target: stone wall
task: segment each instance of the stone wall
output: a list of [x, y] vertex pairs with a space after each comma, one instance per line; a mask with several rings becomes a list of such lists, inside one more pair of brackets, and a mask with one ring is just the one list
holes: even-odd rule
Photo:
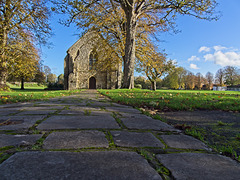
[[79, 89], [89, 89], [89, 79], [93, 76], [96, 80], [96, 88], [109, 89], [119, 88], [121, 85], [121, 64], [117, 67], [113, 68], [114, 70], [110, 72], [93, 70], [89, 70], [89, 58], [90, 54], [95, 46], [94, 46], [97, 42], [97, 40], [101, 37], [94, 32], [88, 32], [80, 38], [75, 44], [68, 49], [67, 55], [64, 60], [64, 89], [70, 90]]

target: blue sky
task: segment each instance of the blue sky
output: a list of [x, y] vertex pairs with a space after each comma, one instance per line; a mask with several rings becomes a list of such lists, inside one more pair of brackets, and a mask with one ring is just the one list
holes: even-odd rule
[[[215, 74], [218, 69], [228, 65], [232, 65], [240, 68], [240, 13], [239, 9], [240, 5], [240, 0], [217, 0], [219, 3], [217, 10], [221, 11], [222, 17], [217, 21], [210, 21], [200, 20], [193, 17], [185, 16], [178, 16], [176, 23], [178, 27], [176, 28], [182, 32], [176, 34], [170, 33], [160, 33], [160, 39], [164, 42], [159, 42], [157, 46], [161, 49], [165, 49], [169, 59], [176, 60], [178, 65], [183, 67], [195, 73], [199, 72], [204, 75], [209, 71]], [[58, 23], [58, 17], [54, 16], [52, 19], [52, 26], [54, 35], [50, 40], [53, 44], [52, 48], [49, 49], [45, 47], [42, 50], [42, 59], [45, 65], [49, 66], [56, 75], [63, 73], [64, 59], [67, 50], [80, 37], [74, 34], [77, 34], [81, 32], [75, 26], [65, 27]]]

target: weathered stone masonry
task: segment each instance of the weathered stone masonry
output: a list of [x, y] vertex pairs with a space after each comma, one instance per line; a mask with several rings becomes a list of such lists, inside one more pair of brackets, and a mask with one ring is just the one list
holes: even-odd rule
[[80, 38], [75, 44], [68, 49], [67, 54], [64, 60], [64, 89], [68, 90], [81, 89], [96, 89], [94, 88], [111, 89], [120, 88], [121, 84], [121, 66], [119, 63], [118, 67], [114, 67], [112, 71], [91, 70], [91, 65], [89, 65], [89, 61], [91, 53], [93, 53], [93, 49], [96, 48], [96, 44], [100, 37], [94, 32], [88, 32]]

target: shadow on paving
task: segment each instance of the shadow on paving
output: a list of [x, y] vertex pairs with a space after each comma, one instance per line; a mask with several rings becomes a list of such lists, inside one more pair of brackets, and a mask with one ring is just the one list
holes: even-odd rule
[[[230, 158], [214, 154], [205, 144], [198, 140], [184, 134], [179, 130], [159, 120], [153, 119], [143, 114], [139, 111], [131, 107], [114, 103], [106, 97], [100, 94], [95, 90], [85, 90], [79, 94], [66, 97], [55, 98], [45, 101], [41, 101], [30, 103], [22, 103], [0, 106], [0, 174], [0, 179], [118, 179], [202, 179], [204, 174], [204, 179], [240, 179], [240, 164]], [[198, 115], [191, 117], [198, 122]], [[169, 114], [173, 122], [176, 116]]]

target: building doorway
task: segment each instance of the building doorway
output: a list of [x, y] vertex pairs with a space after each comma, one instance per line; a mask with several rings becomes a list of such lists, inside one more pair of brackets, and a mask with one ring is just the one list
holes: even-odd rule
[[96, 79], [93, 77], [92, 76], [89, 80], [89, 89], [96, 89]]

